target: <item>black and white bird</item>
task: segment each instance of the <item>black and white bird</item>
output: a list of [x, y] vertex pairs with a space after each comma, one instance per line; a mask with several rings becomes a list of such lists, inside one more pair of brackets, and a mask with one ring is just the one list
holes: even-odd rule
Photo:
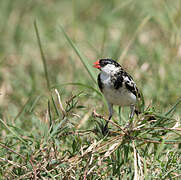
[[[138, 98], [140, 98], [140, 94], [132, 77], [122, 68], [120, 64], [119, 64], [115, 61], [111, 59], [100, 59], [94, 63], [94, 67], [100, 70], [101, 72], [99, 73], [97, 81], [98, 81], [98, 85], [106, 100], [107, 100], [109, 112], [109, 120], [110, 120], [113, 114], [113, 105], [124, 106], [129, 106], [131, 111], [129, 116], [131, 119], [134, 115], [134, 113], [138, 114], [138, 112], [136, 109], [136, 103]], [[108, 130], [108, 122], [106, 122], [106, 124], [104, 128], [103, 129], [103, 134], [107, 134]]]

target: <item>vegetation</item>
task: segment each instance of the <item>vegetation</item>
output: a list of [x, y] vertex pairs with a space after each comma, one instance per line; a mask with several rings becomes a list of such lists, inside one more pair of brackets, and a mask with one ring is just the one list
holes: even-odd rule
[[[94, 0], [60, 1], [56, 0], [52, 1], [44, 0], [35, 1], [31, 0], [0, 0], [0, 65], [0, 153], [0, 179], [135, 179], [181, 179], [181, 134], [180, 121], [181, 81], [180, 77], [181, 71], [181, 36], [180, 32], [181, 0], [176, 0], [130, 0], [124, 1], [112, 0], [98, 1]], [[129, 109], [115, 107], [115, 112], [110, 125], [110, 134], [104, 137], [100, 129], [107, 120], [108, 112], [106, 103], [98, 89], [96, 79], [98, 72], [92, 68], [93, 61], [103, 57], [108, 57], [118, 60], [132, 75], [143, 95], [139, 106], [142, 111], [141, 115], [130, 120], [128, 117]], [[128, 127], [128, 122], [132, 124]]]

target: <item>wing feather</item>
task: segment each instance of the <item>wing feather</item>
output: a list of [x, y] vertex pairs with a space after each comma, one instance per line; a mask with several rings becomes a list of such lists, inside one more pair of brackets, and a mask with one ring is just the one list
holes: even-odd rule
[[139, 98], [140, 96], [140, 94], [137, 87], [136, 88], [136, 84], [131, 76], [126, 72], [124, 72], [123, 75], [124, 82], [127, 89], [137, 97]]
[[101, 80], [100, 75], [102, 74], [99, 74], [97, 80], [99, 88], [102, 93], [103, 89], [103, 85], [104, 86]]

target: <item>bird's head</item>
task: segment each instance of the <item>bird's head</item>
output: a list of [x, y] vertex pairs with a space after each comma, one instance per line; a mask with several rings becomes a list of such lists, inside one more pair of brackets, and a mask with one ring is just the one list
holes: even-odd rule
[[119, 69], [120, 69], [121, 66], [115, 61], [111, 59], [99, 59], [98, 61], [94, 62], [94, 66], [92, 66], [106, 73], [109, 73], [117, 71]]

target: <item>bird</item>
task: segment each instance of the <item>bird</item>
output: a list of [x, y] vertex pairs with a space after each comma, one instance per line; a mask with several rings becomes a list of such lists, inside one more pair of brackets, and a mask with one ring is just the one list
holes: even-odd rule
[[[125, 71], [119, 63], [112, 59], [107, 58], [105, 59], [100, 59], [95, 62], [94, 63], [93, 67], [98, 69], [101, 71], [98, 75], [97, 80], [99, 88], [102, 93], [107, 101], [109, 113], [109, 118], [107, 119], [111, 120], [113, 113], [113, 105], [117, 105], [121, 107], [128, 106], [130, 107], [130, 113], [129, 118], [133, 118], [135, 112], [138, 116], [139, 112], [136, 107], [137, 101], [141, 96], [135, 82], [129, 73]], [[108, 120], [102, 130], [103, 135], [105, 135], [109, 132], [108, 127]]]

